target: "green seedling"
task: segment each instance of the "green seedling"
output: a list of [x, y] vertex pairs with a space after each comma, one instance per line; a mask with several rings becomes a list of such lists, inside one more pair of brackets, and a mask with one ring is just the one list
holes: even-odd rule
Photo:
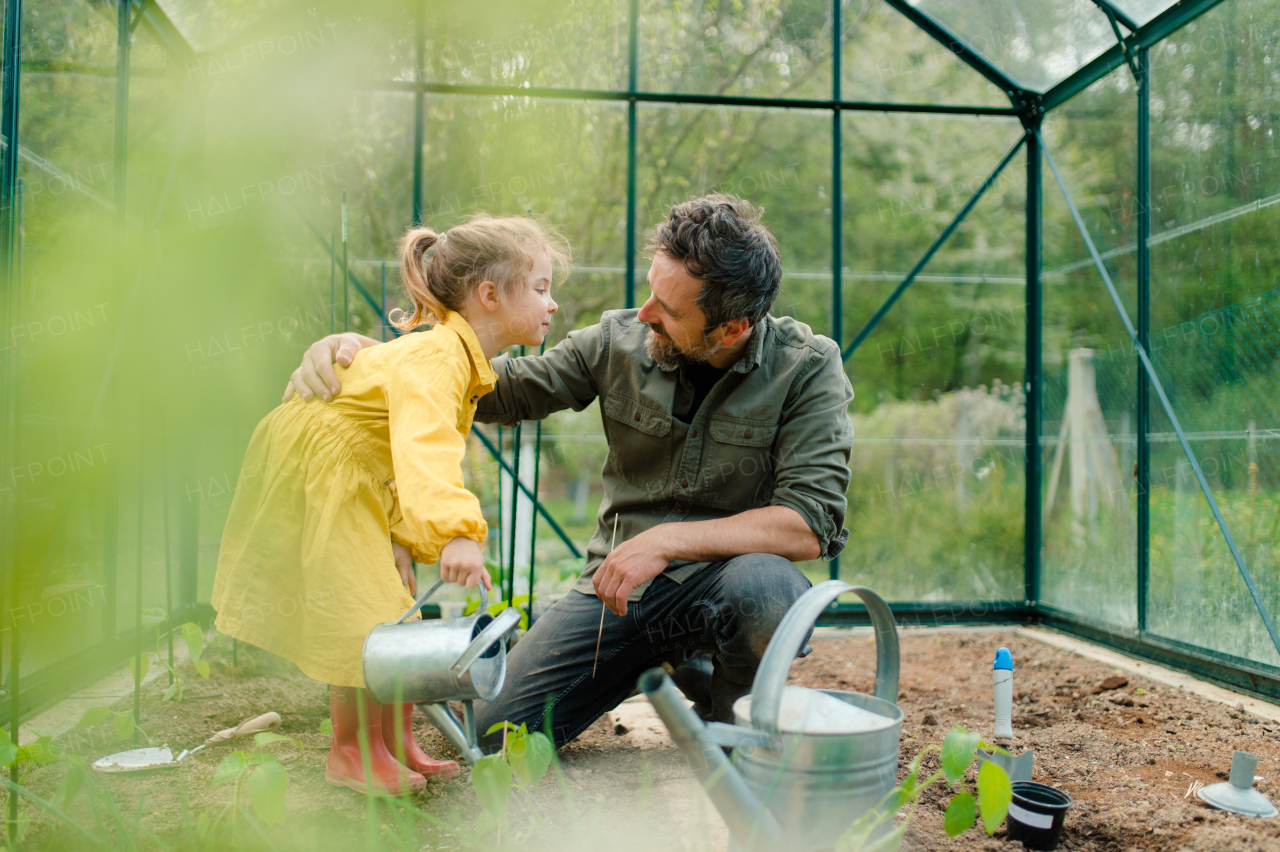
[[[911, 762], [905, 780], [886, 795], [877, 806], [854, 822], [836, 844], [836, 852], [896, 852], [900, 847], [920, 796], [924, 790], [938, 782], [959, 786], [947, 806], [944, 817], [944, 829], [951, 838], [961, 834], [979, 821], [988, 835], [992, 835], [1004, 820], [1012, 797], [1011, 781], [1004, 769], [992, 762], [983, 762], [978, 771], [976, 795], [965, 787], [964, 777], [979, 747], [1006, 754], [1003, 749], [982, 742], [980, 736], [957, 728], [945, 736], [942, 746], [932, 745], [922, 748]], [[936, 751], [939, 755], [940, 768], [924, 780], [920, 780], [921, 767], [926, 756]], [[890, 822], [903, 806], [909, 808], [905, 818], [888, 832], [878, 837], [872, 837], [884, 823]]]
[[[503, 731], [503, 747], [499, 752], [477, 761], [472, 770], [471, 781], [484, 811], [476, 830], [483, 836], [494, 832], [496, 842], [500, 847], [505, 839], [508, 844], [523, 845], [543, 823], [533, 791], [550, 769], [555, 758], [555, 751], [551, 740], [545, 733], [528, 731], [526, 725], [516, 726], [509, 722], [501, 722], [492, 726], [486, 734]], [[529, 820], [520, 832], [513, 836], [509, 811], [512, 795], [516, 790], [528, 803]]]
[[295, 739], [271, 732], [263, 732], [254, 735], [254, 748], [249, 751], [238, 750], [227, 754], [215, 769], [213, 784], [233, 784], [232, 795], [216, 815], [206, 809], [197, 819], [196, 831], [202, 840], [208, 840], [220, 821], [230, 812], [232, 819], [232, 834], [236, 835], [239, 810], [246, 795], [254, 812], [268, 825], [282, 823], [287, 816], [285, 799], [289, 784], [288, 772], [274, 754], [262, 748], [273, 743], [288, 742], [301, 748], [301, 744]]

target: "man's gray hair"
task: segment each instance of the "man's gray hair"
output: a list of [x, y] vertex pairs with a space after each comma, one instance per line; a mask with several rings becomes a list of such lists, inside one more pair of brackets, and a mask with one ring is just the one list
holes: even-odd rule
[[713, 194], [673, 205], [666, 221], [658, 224], [646, 249], [650, 253], [661, 252], [681, 262], [690, 275], [705, 282], [694, 302], [705, 313], [708, 331], [730, 321], [744, 318], [754, 326], [767, 314], [780, 290], [781, 264], [776, 239], [760, 222], [762, 210], [749, 202], [732, 195]]

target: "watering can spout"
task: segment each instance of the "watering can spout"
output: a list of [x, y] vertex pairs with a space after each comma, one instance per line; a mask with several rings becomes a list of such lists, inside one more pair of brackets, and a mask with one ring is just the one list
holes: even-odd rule
[[673, 740], [683, 752], [741, 849], [751, 852], [769, 852], [783, 848], [780, 829], [774, 817], [750, 791], [743, 779], [729, 761], [721, 747], [711, 738], [705, 724], [687, 704], [669, 676], [660, 668], [654, 668], [640, 676], [638, 685], [668, 729]]

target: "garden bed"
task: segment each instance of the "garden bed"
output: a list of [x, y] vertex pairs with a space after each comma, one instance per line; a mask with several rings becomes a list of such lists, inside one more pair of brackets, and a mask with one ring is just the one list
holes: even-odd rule
[[[957, 725], [989, 736], [991, 724], [990, 660], [997, 646], [1011, 647], [1015, 660], [1015, 750], [1036, 750], [1035, 779], [1060, 787], [1074, 798], [1061, 849], [1183, 851], [1280, 849], [1280, 820], [1264, 821], [1217, 812], [1186, 793], [1193, 782], [1214, 783], [1225, 778], [1234, 748], [1259, 755], [1259, 790], [1280, 801], [1280, 749], [1274, 744], [1280, 724], [1123, 671], [1124, 686], [1098, 689], [1117, 670], [1026, 636], [1007, 632], [903, 632], [900, 706], [904, 709], [902, 764]], [[205, 654], [213, 669], [207, 682], [184, 666], [187, 687], [184, 703], [164, 702], [165, 676], [143, 689], [141, 727], [155, 743], [190, 749], [214, 731], [271, 709], [283, 715], [281, 732], [299, 741], [268, 746], [288, 772], [287, 823], [267, 827], [240, 815], [231, 840], [230, 784], [213, 784], [216, 767], [236, 745], [204, 749], [174, 768], [139, 776], [97, 778], [121, 814], [142, 813], [142, 824], [173, 848], [352, 849], [463, 849], [495, 843], [474, 834], [480, 811], [465, 770], [460, 778], [434, 782], [408, 805], [372, 805], [357, 793], [325, 784], [327, 690], [282, 660], [242, 646], [234, 667], [225, 640]], [[723, 850], [725, 830], [692, 779], [685, 763], [641, 699], [606, 717], [561, 753], [561, 767], [541, 781], [534, 800], [513, 799], [511, 828], [530, 836], [505, 838], [519, 848]], [[793, 666], [793, 683], [870, 692], [875, 658], [869, 634], [824, 630], [812, 641], [816, 652]], [[919, 850], [1020, 849], [1004, 840], [1003, 827], [990, 839], [977, 828], [951, 839], [942, 832], [943, 787], [925, 793], [903, 848]], [[90, 848], [91, 844], [36, 808], [23, 806], [36, 817], [23, 847], [57, 849]], [[111, 744], [108, 724], [65, 736], [64, 747], [90, 759], [130, 746]], [[56, 764], [33, 770], [25, 783], [40, 796], [53, 799], [65, 769]], [[428, 754], [455, 757], [447, 743], [419, 716], [417, 730]], [[96, 823], [89, 792], [82, 792], [67, 814], [92, 830]], [[220, 822], [201, 840], [198, 830], [201, 814]], [[140, 848], [160, 848], [144, 837]], [[109, 823], [104, 834], [120, 839]]]

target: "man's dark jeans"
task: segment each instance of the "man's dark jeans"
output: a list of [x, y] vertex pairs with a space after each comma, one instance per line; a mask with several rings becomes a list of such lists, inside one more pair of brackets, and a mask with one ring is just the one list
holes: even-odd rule
[[598, 598], [573, 590], [552, 606], [510, 652], [504, 689], [493, 702], [477, 702], [475, 708], [482, 749], [495, 750], [502, 736], [484, 734], [493, 724], [505, 720], [543, 731], [549, 696], [555, 747], [566, 744], [630, 695], [641, 673], [688, 650], [714, 651], [711, 717], [731, 722], [733, 701], [750, 691], [758, 664], [775, 629], [791, 605], [811, 584], [788, 559], [769, 554], [748, 554], [710, 565], [679, 584], [659, 575], [638, 602], [630, 602], [624, 618], [605, 611], [597, 664], [596, 651], [602, 604]]

